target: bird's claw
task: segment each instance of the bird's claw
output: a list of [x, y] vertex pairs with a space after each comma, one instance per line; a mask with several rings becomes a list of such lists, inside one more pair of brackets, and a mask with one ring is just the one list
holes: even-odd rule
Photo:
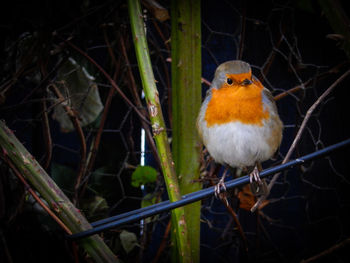
[[261, 180], [259, 171], [257, 167], [255, 167], [253, 171], [250, 174], [250, 186], [252, 193], [256, 196], [258, 196], [267, 195], [269, 191], [265, 180]]
[[250, 183], [257, 182], [259, 182], [257, 183], [261, 182], [260, 174], [258, 168], [255, 166], [253, 170], [250, 174], [249, 177], [250, 175]]
[[221, 193], [221, 186], [224, 190], [225, 192], [226, 190], [226, 186], [224, 182], [224, 177], [222, 177], [217, 184], [216, 184], [214, 189], [215, 195], [216, 198], [220, 197]]

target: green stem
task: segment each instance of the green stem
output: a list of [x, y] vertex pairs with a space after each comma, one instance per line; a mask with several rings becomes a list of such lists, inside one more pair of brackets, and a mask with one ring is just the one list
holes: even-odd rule
[[[46, 201], [52, 209], [71, 231], [72, 233], [76, 233], [90, 229], [91, 229], [91, 226], [85, 218], [79, 211], [70, 201], [35, 159], [18, 140], [11, 130], [0, 120], [0, 143], [3, 152], [12, 162], [23, 176], [27, 179]], [[120, 262], [113, 253], [98, 235], [96, 235], [80, 240], [79, 243], [96, 262]]]
[[[201, 103], [201, 29], [200, 0], [173, 0], [171, 8], [171, 27], [172, 81], [173, 142], [172, 146], [176, 172], [178, 176], [180, 184], [181, 194], [187, 194], [201, 189], [201, 184], [197, 182], [199, 178], [200, 154], [200, 145], [198, 134], [196, 128], [196, 118], [198, 114]], [[197, 202], [185, 207], [185, 213], [187, 224], [189, 231], [189, 239], [191, 246], [191, 251], [193, 262], [199, 262], [200, 238], [200, 214], [201, 202]]]
[[[139, 0], [128, 0], [129, 13], [134, 44], [142, 82], [153, 131], [164, 177], [170, 201], [173, 202], [181, 198], [178, 181], [174, 168], [169, 144], [157, 89], [155, 83], [156, 83], [153, 72], [146, 39], [140, 4]], [[191, 258], [190, 247], [188, 241], [187, 226], [184, 214], [184, 208], [182, 207], [172, 211], [172, 221], [175, 228], [176, 241], [178, 252], [180, 262], [191, 262]]]

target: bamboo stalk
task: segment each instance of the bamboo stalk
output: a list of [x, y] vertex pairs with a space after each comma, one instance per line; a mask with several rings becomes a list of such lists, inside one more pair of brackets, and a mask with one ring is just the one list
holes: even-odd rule
[[[181, 196], [178, 181], [174, 168], [164, 120], [162, 112], [155, 80], [152, 68], [145, 33], [140, 4], [139, 0], [128, 0], [128, 5], [132, 32], [135, 49], [141, 77], [143, 88], [152, 125], [152, 129], [161, 163], [163, 173], [170, 201], [173, 202], [181, 199]], [[190, 245], [188, 241], [188, 234], [187, 225], [184, 212], [184, 208], [180, 207], [172, 211], [172, 224], [174, 225], [175, 229], [176, 242], [179, 256], [179, 262], [191, 262]]]
[[[176, 172], [178, 176], [182, 195], [194, 192], [199, 190], [203, 187], [199, 181], [200, 155], [201, 145], [196, 128], [196, 120], [201, 104], [201, 31], [200, 0], [173, 0], [171, 8], [171, 52], [172, 62], [171, 66], [172, 74], [172, 114], [173, 140], [172, 147]], [[189, 239], [191, 246], [192, 262], [199, 262], [200, 242], [200, 217], [201, 201], [185, 206], [185, 214], [187, 222]]]
[[[68, 227], [72, 233], [77, 233], [86, 230], [91, 229], [92, 227], [81, 213], [70, 201], [35, 159], [19, 141], [10, 129], [6, 126], [4, 122], [0, 121], [0, 144], [4, 155], [9, 158], [18, 170], [31, 184], [40, 194], [63, 222]], [[90, 237], [82, 239], [79, 243], [95, 261], [103, 263], [108, 262], [120, 262], [113, 253], [98, 235], [95, 235]]]

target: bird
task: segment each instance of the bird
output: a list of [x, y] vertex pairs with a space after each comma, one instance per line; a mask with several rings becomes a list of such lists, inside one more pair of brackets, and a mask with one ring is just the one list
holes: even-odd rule
[[[255, 196], [267, 195], [268, 193], [266, 182], [260, 178], [261, 163], [273, 157], [282, 142], [283, 124], [279, 116], [274, 98], [269, 90], [263, 86], [261, 82], [253, 75], [250, 64], [240, 60], [232, 60], [223, 63], [218, 66], [215, 72], [214, 78], [199, 111], [196, 124], [199, 135], [208, 152], [215, 162], [231, 168], [239, 168], [249, 173], [251, 189]], [[215, 187], [215, 196], [219, 195], [222, 188], [226, 190], [224, 182], [226, 171]]]

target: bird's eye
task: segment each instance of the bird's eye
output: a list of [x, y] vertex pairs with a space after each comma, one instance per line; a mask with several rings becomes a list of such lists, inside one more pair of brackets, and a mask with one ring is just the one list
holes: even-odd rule
[[231, 85], [232, 83], [233, 85], [233, 80], [231, 78], [227, 78], [227, 84]]
[[244, 85], [248, 85], [252, 84], [252, 81], [248, 79], [244, 79], [246, 80], [243, 80], [242, 84]]

